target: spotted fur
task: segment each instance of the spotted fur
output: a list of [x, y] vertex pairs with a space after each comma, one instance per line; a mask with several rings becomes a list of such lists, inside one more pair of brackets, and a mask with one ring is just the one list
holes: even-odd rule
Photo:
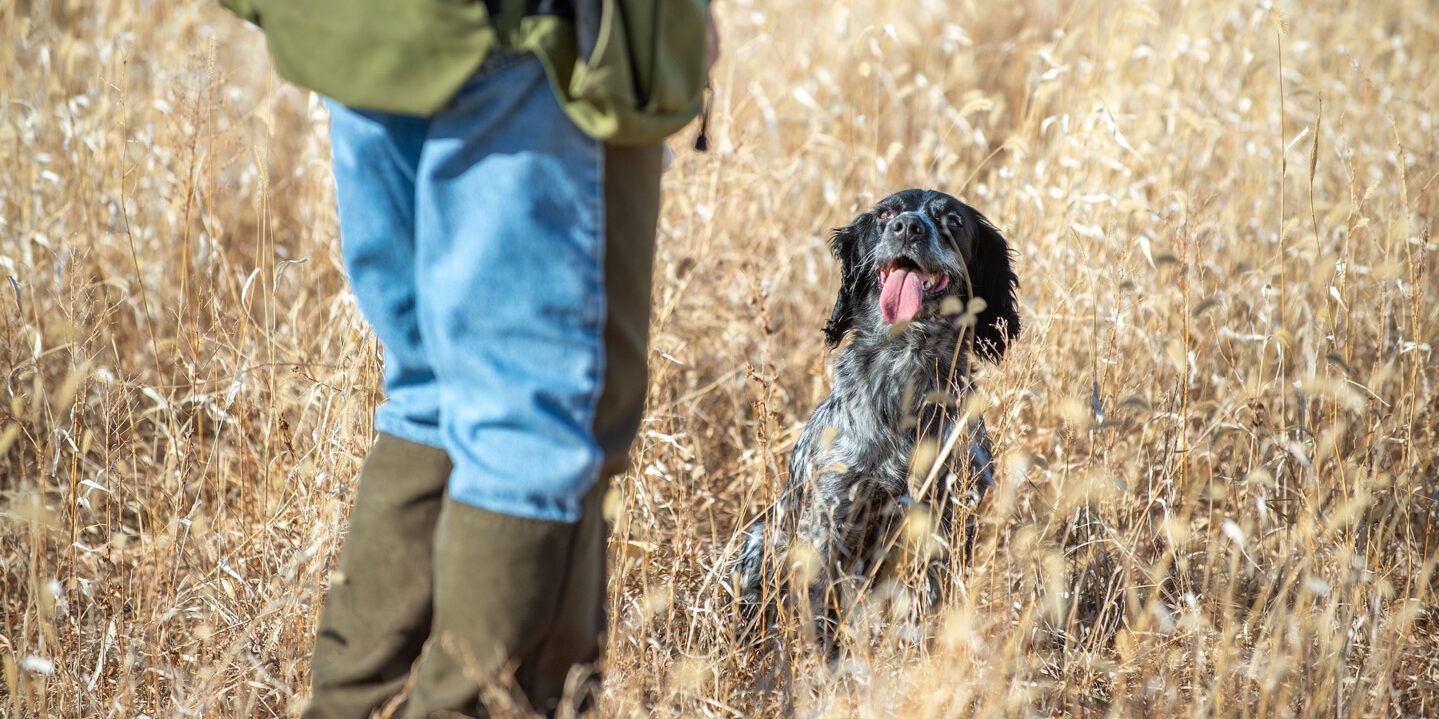
[[[870, 576], [883, 561], [907, 506], [923, 502], [937, 519], [936, 530], [950, 544], [970, 541], [971, 526], [958, 538], [954, 524], [959, 504], [974, 505], [993, 482], [992, 447], [981, 419], [963, 420], [962, 400], [970, 391], [969, 355], [999, 361], [1020, 326], [1015, 304], [1016, 280], [1007, 243], [983, 215], [951, 196], [936, 191], [908, 190], [889, 196], [847, 226], [833, 231], [830, 245], [840, 263], [841, 284], [824, 336], [831, 349], [851, 338], [836, 360], [832, 391], [811, 416], [790, 457], [788, 481], [778, 502], [747, 527], [736, 573], [738, 596], [752, 610], [774, 597], [790, 596], [778, 570], [788, 549], [798, 543], [811, 547], [818, 562], [813, 579], [799, 588], [826, 638], [842, 610], [835, 587], [843, 578]], [[950, 280], [942, 292], [925, 296], [919, 313], [907, 325], [886, 323], [879, 308], [882, 268], [904, 266]], [[963, 433], [926, 495], [914, 496], [911, 460], [917, 443], [928, 440], [942, 446], [956, 432]], [[937, 600], [944, 590], [936, 559], [928, 599]]]

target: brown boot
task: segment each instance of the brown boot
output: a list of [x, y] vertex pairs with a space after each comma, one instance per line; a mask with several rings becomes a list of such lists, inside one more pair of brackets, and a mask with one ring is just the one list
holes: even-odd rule
[[313, 699], [303, 714], [304, 719], [364, 719], [402, 689], [430, 631], [432, 590], [434, 533], [452, 464], [443, 450], [381, 434], [364, 461], [348, 531], [322, 612], [315, 642], [312, 672]]
[[483, 695], [497, 690], [508, 695], [507, 677], [513, 671], [513, 685], [534, 710], [550, 716], [557, 710], [570, 680], [576, 690], [566, 699], [581, 705], [597, 685], [600, 640], [605, 628], [604, 594], [606, 587], [605, 560], [607, 530], [601, 508], [607, 482], [601, 481], [585, 497], [581, 520], [574, 524], [528, 519], [490, 512], [446, 498], [436, 534], [434, 614], [430, 640], [416, 670], [415, 687], [398, 715], [407, 719], [441, 716], [488, 716]]

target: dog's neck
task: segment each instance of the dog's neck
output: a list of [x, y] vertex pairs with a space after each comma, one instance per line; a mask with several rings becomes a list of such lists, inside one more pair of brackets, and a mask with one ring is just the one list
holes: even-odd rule
[[[869, 388], [870, 400], [888, 417], [902, 419], [915, 416], [923, 407], [949, 403], [957, 409], [959, 399], [970, 386], [968, 348], [959, 346], [965, 335], [959, 328], [928, 322], [913, 324], [896, 332], [887, 324], [876, 324], [856, 332], [836, 364], [836, 384]], [[937, 390], [947, 397], [947, 402], [938, 402], [933, 393]]]

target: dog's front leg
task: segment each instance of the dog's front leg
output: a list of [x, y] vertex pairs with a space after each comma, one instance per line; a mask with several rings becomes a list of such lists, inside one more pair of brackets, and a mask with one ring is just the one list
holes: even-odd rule
[[[803, 481], [791, 481], [777, 502], [766, 510], [743, 530], [741, 544], [732, 573], [734, 596], [746, 622], [751, 624], [759, 617], [772, 618], [778, 599], [784, 595], [782, 588], [790, 585], [790, 572], [785, 572], [784, 567], [793, 563], [790, 553], [790, 539], [796, 535], [798, 519], [807, 500], [805, 490], [807, 483]], [[804, 475], [797, 475], [800, 480], [804, 480]]]
[[935, 607], [946, 601], [957, 579], [951, 574], [955, 568], [950, 558], [954, 552], [963, 564], [967, 564], [971, 558], [979, 524], [979, 510], [981, 501], [994, 482], [995, 471], [992, 446], [983, 423], [979, 421], [967, 427], [954, 430], [966, 432], [963, 442], [949, 459], [942, 477], [930, 495], [918, 499], [938, 511], [935, 539], [944, 550], [928, 552], [925, 595], [928, 607]]
[[865, 569], [858, 564], [864, 559], [863, 545], [877, 518], [878, 510], [887, 496], [874, 483], [847, 473], [835, 472], [821, 475], [816, 482], [814, 494], [806, 504], [798, 525], [796, 548], [803, 554], [796, 556], [796, 549], [791, 550], [792, 583], [810, 610], [817, 636], [828, 654], [835, 650], [835, 640], [841, 619], [841, 608], [847, 605], [844, 589], [852, 574]]
[[745, 529], [734, 576], [735, 594], [746, 614], [752, 617], [755, 612], [768, 605], [773, 598], [769, 589], [775, 586], [775, 558], [785, 544], [783, 528], [775, 519], [776, 510], [770, 509], [757, 518]]

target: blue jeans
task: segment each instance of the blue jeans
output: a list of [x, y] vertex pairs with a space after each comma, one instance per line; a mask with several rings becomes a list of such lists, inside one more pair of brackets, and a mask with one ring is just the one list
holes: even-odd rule
[[357, 303], [385, 348], [384, 403], [375, 413], [376, 430], [445, 450], [454, 464], [447, 491], [452, 498], [483, 509], [533, 519], [577, 522], [582, 498], [598, 477], [604, 453], [594, 437], [594, 417], [604, 378], [605, 280], [604, 147], [567, 120], [534, 56], [508, 54], [491, 58], [442, 113], [425, 118], [354, 110], [330, 101], [332, 147], [344, 257]]

